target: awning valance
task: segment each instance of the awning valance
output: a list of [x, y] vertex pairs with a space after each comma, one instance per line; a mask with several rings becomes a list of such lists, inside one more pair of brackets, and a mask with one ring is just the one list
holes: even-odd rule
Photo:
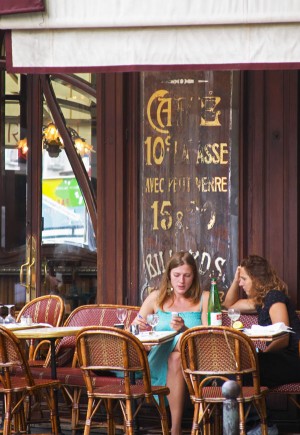
[[281, 67], [298, 68], [300, 64], [300, 2], [293, 0], [252, 1], [240, 0], [210, 0], [191, 0], [187, 2], [176, 0], [147, 0], [147, 2], [138, 0], [88, 0], [45, 0], [46, 8], [44, 13], [33, 14], [29, 17], [15, 16], [0, 17], [0, 29], [11, 29], [11, 36], [7, 40], [8, 69], [17, 72], [55, 72], [63, 70], [84, 71], [153, 69], [170, 68], [246, 68], [275, 68]]
[[0, 15], [26, 13], [40, 11], [44, 11], [45, 8], [43, 0], [1, 0], [0, 5]]

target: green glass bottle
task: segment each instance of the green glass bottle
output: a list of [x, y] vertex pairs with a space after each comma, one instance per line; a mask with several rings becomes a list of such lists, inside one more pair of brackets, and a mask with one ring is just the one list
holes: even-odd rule
[[216, 278], [212, 278], [211, 281], [211, 285], [209, 298], [208, 303], [208, 325], [217, 326], [221, 326], [222, 324], [222, 315], [221, 304], [218, 290], [216, 282]]

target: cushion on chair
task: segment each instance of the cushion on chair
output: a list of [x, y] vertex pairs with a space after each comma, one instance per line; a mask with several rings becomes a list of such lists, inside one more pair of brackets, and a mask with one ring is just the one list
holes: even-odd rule
[[[57, 379], [64, 385], [72, 387], [85, 387], [85, 383], [83, 377], [81, 369], [78, 367], [58, 367], [57, 370]], [[110, 376], [101, 376], [95, 375], [93, 378], [93, 385], [99, 387], [104, 386], [108, 384], [113, 384], [120, 385], [122, 382], [122, 378], [118, 378], [113, 374]], [[40, 379], [47, 378], [51, 377], [51, 368], [37, 367], [31, 367], [31, 372], [34, 379]]]
[[289, 384], [284, 384], [270, 389], [269, 392], [272, 393], [294, 394], [300, 394], [300, 383], [287, 383]]

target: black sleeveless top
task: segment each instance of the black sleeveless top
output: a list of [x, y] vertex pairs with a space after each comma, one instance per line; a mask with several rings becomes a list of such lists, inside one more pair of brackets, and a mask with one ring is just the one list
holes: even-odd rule
[[294, 307], [292, 302], [289, 297], [279, 290], [270, 290], [265, 297], [263, 306], [258, 306], [256, 307], [258, 315], [258, 324], [261, 326], [267, 326], [272, 324], [270, 316], [269, 311], [272, 305], [279, 302], [285, 304], [287, 308], [289, 319], [289, 325], [292, 329], [293, 333], [290, 333], [289, 344], [287, 350], [297, 354], [298, 356], [298, 343], [300, 339], [300, 321], [297, 315]]

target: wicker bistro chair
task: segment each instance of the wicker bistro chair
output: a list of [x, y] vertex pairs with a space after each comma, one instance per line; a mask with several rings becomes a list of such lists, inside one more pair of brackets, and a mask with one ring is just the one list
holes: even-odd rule
[[[298, 382], [292, 382], [294, 383], [283, 384], [272, 388], [268, 391], [272, 394], [281, 395], [286, 395], [290, 402], [294, 404], [299, 411], [300, 409], [300, 383]], [[300, 340], [298, 344], [299, 354], [299, 359], [300, 357]], [[300, 311], [296, 311], [297, 315], [300, 320]]]
[[[66, 403], [71, 406], [71, 424], [72, 434], [75, 435], [76, 431], [83, 428], [84, 424], [80, 420], [81, 400], [86, 391], [86, 387], [81, 370], [78, 366], [76, 347], [76, 339], [73, 335], [72, 337], [65, 337], [58, 341], [56, 348], [57, 372], [58, 379], [61, 381], [61, 390], [64, 395]], [[112, 326], [119, 322], [115, 310], [122, 305], [103, 304], [92, 304], [78, 307], [72, 311], [63, 326], [80, 326], [84, 327], [97, 326]], [[114, 383], [116, 385], [121, 384], [121, 379], [114, 376], [110, 376], [108, 372], [101, 376], [94, 375], [93, 383], [97, 386], [101, 386]], [[50, 358], [47, 357], [44, 367], [40, 368], [30, 367], [34, 377], [42, 378], [50, 376]], [[139, 306], [121, 306], [127, 310], [127, 316], [124, 323], [125, 328], [127, 330], [139, 311]]]
[[[115, 434], [113, 414], [113, 401], [117, 400], [121, 408], [124, 420], [124, 432], [128, 435], [134, 434], [134, 418], [144, 402], [155, 404], [160, 416], [161, 421], [162, 433], [166, 435], [169, 433], [167, 416], [165, 404], [165, 396], [169, 394], [169, 389], [165, 386], [151, 386], [149, 365], [146, 352], [142, 343], [132, 334], [126, 331], [111, 327], [84, 328], [77, 336], [76, 343], [79, 364], [81, 368], [86, 385], [88, 398], [88, 402], [84, 435], [89, 435], [91, 422], [101, 403], [104, 403], [107, 412], [108, 434]], [[92, 379], [94, 370], [99, 371], [113, 370], [119, 372], [124, 378], [122, 384], [116, 385], [108, 385], [101, 387], [94, 387]], [[143, 381], [136, 383], [132, 381], [131, 373], [140, 373]], [[133, 408], [133, 400], [139, 402]], [[155, 400], [154, 395], [158, 396], [158, 401]]]
[[[33, 323], [46, 323], [52, 326], [59, 326], [63, 323], [64, 309], [64, 301], [60, 296], [56, 295], [46, 295], [34, 299], [27, 303], [20, 311], [17, 317], [16, 321], [20, 322], [22, 316], [31, 316]], [[42, 366], [45, 362], [45, 360], [36, 360], [39, 350], [47, 344], [47, 350], [49, 350], [50, 342], [45, 340], [39, 342], [35, 347], [34, 340], [31, 340], [29, 347], [29, 364]], [[50, 358], [50, 351], [49, 356]]]
[[[240, 332], [228, 327], [199, 326], [190, 329], [183, 333], [180, 343], [180, 348], [183, 371], [188, 388], [191, 400], [194, 406], [192, 429], [191, 434], [194, 435], [199, 433], [200, 424], [203, 423], [204, 433], [209, 433], [210, 418], [218, 409], [218, 405], [224, 401], [221, 384], [230, 378], [236, 380], [241, 387], [241, 391], [237, 399], [239, 410], [240, 426], [240, 434], [245, 435], [245, 420], [251, 407], [244, 413], [244, 404], [248, 402], [254, 405], [260, 418], [262, 434], [267, 434], [265, 395], [268, 389], [260, 386], [258, 363], [255, 348], [250, 338]], [[253, 386], [243, 386], [243, 378], [245, 374], [252, 375]]]
[[[295, 382], [293, 383], [283, 384], [269, 389], [269, 394], [282, 395], [286, 396], [293, 405], [300, 409], [300, 383]], [[239, 319], [243, 324], [247, 328], [251, 328], [252, 324], [257, 324], [258, 322], [257, 314], [241, 314], [240, 319]], [[230, 326], [231, 322], [226, 312], [222, 312], [222, 326]], [[260, 348], [260, 350], [264, 350], [266, 347], [266, 342], [262, 341], [257, 341], [253, 340], [254, 346]], [[296, 312], [300, 320], [300, 311]], [[299, 343], [299, 358], [300, 356], [300, 341]]]
[[[14, 421], [15, 432], [26, 431], [26, 426], [30, 425], [30, 407], [27, 406], [27, 413], [24, 412], [25, 399], [29, 396], [36, 395], [45, 398], [47, 404], [50, 411], [50, 417], [52, 428], [52, 433], [57, 434], [58, 430], [54, 390], [60, 386], [60, 382], [56, 380], [46, 379], [40, 379], [34, 380], [31, 374], [30, 369], [25, 356], [23, 352], [21, 343], [13, 333], [4, 327], [0, 326], [0, 392], [4, 397], [4, 405], [5, 411], [4, 415], [3, 434], [7, 435], [11, 434], [11, 426]], [[14, 367], [18, 367], [19, 375], [14, 375]]]
[[[113, 326], [119, 322], [119, 321], [116, 315], [116, 311], [118, 307], [124, 307], [127, 311], [127, 316], [124, 322], [124, 328], [128, 329], [130, 325], [137, 315], [141, 307], [135, 306], [104, 304], [92, 304], [90, 305], [86, 305], [80, 306], [73, 310], [65, 321], [64, 326]], [[77, 364], [76, 343], [76, 338], [72, 336], [59, 340], [56, 348], [57, 362], [57, 367], [70, 365], [75, 368]], [[46, 358], [45, 366], [50, 366], [50, 355]]]

